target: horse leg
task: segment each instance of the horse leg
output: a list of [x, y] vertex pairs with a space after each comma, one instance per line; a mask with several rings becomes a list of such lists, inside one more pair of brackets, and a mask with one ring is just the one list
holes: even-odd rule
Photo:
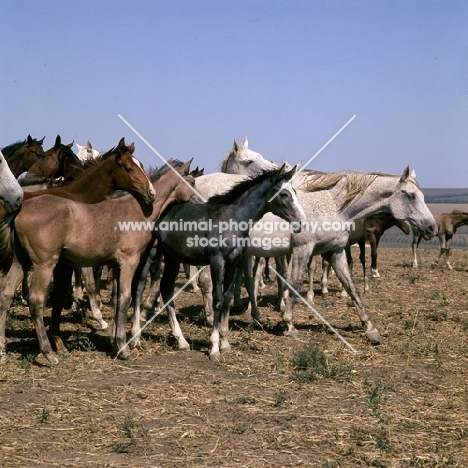
[[412, 246], [412, 267], [417, 269], [418, 265], [417, 254], [417, 249], [421, 241], [422, 237], [422, 236], [415, 234], [413, 235]]
[[[192, 265], [184, 264], [184, 269], [187, 280], [188, 279], [192, 278], [197, 272], [197, 267]], [[199, 291], [200, 289], [197, 283], [196, 279], [192, 280], [188, 286], [187, 285], [186, 291], [195, 293]]]
[[[364, 288], [364, 292], [369, 291], [369, 284], [368, 279], [366, 275], [366, 251], [365, 240], [360, 240], [358, 244], [359, 245], [360, 253], [359, 259], [361, 263], [363, 271]], [[372, 246], [373, 244], [371, 240], [370, 242], [371, 246], [371, 250], [373, 248]]]
[[[277, 279], [277, 284], [278, 288], [277, 293], [277, 308], [278, 306], [280, 311], [285, 309], [284, 294], [284, 282], [279, 276]], [[286, 266], [287, 260], [285, 256], [275, 257], [276, 268], [278, 273], [284, 278], [286, 273], [287, 268]]]
[[167, 255], [165, 255], [165, 266], [160, 285], [160, 291], [163, 302], [166, 306], [166, 308], [173, 335], [178, 342], [178, 346], [179, 350], [190, 349], [189, 343], [185, 340], [176, 316], [174, 301], [173, 301], [175, 282], [179, 272], [180, 263]]
[[[308, 263], [309, 281], [309, 283], [307, 295], [307, 302], [310, 304], [314, 304], [314, 275], [316, 267], [316, 256], [312, 255], [311, 256]], [[324, 277], [323, 275], [322, 282], [322, 288], [325, 284]], [[329, 292], [327, 290], [326, 293], [322, 290], [322, 296]]]
[[53, 276], [54, 286], [52, 295], [53, 303], [51, 315], [51, 320], [49, 328], [49, 335], [51, 340], [54, 344], [55, 348], [58, 353], [69, 354], [62, 340], [60, 331], [61, 315], [72, 278], [74, 271], [76, 274], [76, 269], [72, 266], [58, 262], [53, 271]]
[[255, 264], [253, 269], [254, 285], [254, 290], [253, 294], [255, 298], [256, 302], [261, 288], [262, 289], [261, 285], [264, 274], [266, 263], [265, 257], [255, 257]]
[[451, 242], [453, 235], [446, 235], [446, 249], [445, 251], [446, 255], [446, 259], [445, 257], [446, 264], [449, 270], [452, 270], [453, 268], [449, 261], [449, 257], [451, 252], [450, 248]]
[[[234, 263], [226, 266], [223, 283], [223, 288], [224, 292], [223, 297], [223, 304], [220, 313], [220, 324], [219, 328], [220, 340], [220, 346], [219, 348], [221, 352], [229, 352], [231, 349], [228, 339], [229, 327], [229, 313], [234, 291], [234, 284], [236, 272], [239, 269], [238, 264], [240, 263], [239, 259]], [[251, 276], [251, 256], [245, 254], [244, 257], [249, 257], [250, 260], [240, 259], [244, 264], [244, 268], [247, 263], [248, 265], [250, 274]]]
[[[213, 305], [214, 317], [212, 331], [210, 338], [211, 347], [210, 356], [209, 356], [211, 360], [220, 360], [220, 313], [223, 306], [224, 300], [222, 288], [224, 273], [224, 260], [220, 254], [211, 258], [210, 267], [211, 277], [213, 288]], [[230, 273], [235, 275], [235, 270]]]
[[39, 343], [40, 350], [49, 362], [51, 366], [57, 365], [59, 361], [52, 349], [50, 342], [47, 335], [43, 320], [43, 314], [45, 297], [54, 269], [55, 265], [53, 262], [34, 267], [33, 273], [31, 281], [29, 300], [29, 307], [31, 316], [34, 323]]
[[365, 306], [361, 299], [358, 289], [352, 277], [343, 249], [332, 252], [325, 252], [324, 256], [331, 264], [337, 276], [352, 299], [356, 308], [362, 324], [366, 326], [365, 336], [373, 343], [378, 343], [381, 341], [381, 337], [377, 329], [371, 321], [366, 311]]
[[73, 294], [75, 303], [76, 302], [80, 302], [83, 298], [83, 293], [84, 295], [83, 288], [82, 277], [80, 268], [73, 268], [73, 271], [75, 275], [74, 293]]
[[24, 270], [22, 265], [14, 258], [13, 262], [7, 274], [4, 278], [0, 288], [0, 364], [6, 363], [5, 332], [7, 312], [17, 288], [23, 279], [24, 276], [27, 276], [28, 269]]
[[22, 299], [23, 305], [28, 306], [29, 300], [29, 280], [28, 273], [30, 272], [26, 272], [23, 276], [22, 283], [22, 289], [21, 287], [22, 293]]
[[300, 334], [293, 324], [293, 309], [296, 298], [296, 294], [300, 294], [304, 272], [307, 266], [307, 263], [313, 250], [313, 245], [310, 243], [300, 247], [296, 247], [293, 252], [291, 260], [288, 267], [287, 282], [287, 287], [284, 294], [285, 302], [285, 309], [283, 315], [283, 322], [286, 326], [285, 335], [295, 338], [300, 338]]
[[[259, 310], [257, 304], [257, 297], [255, 294], [254, 281], [252, 277], [252, 256], [250, 255], [244, 254], [236, 269], [236, 275], [238, 270], [243, 271], [245, 279], [245, 285], [248, 293], [250, 306], [250, 315], [248, 309], [246, 313], [251, 316], [254, 320], [260, 321], [261, 319]], [[234, 295], [235, 280], [234, 278], [232, 288], [232, 292]], [[242, 261], [242, 265], [240, 264]]]
[[162, 253], [152, 252], [150, 256], [152, 262], [150, 268], [150, 284], [146, 299], [143, 304], [142, 320], [146, 320], [148, 312], [156, 310], [160, 295], [160, 285], [164, 270], [165, 266], [165, 261]]
[[108, 327], [108, 323], [103, 319], [101, 311], [99, 305], [99, 296], [96, 285], [95, 280], [94, 272], [92, 266], [87, 268], [82, 268], [81, 272], [86, 284], [86, 289], [87, 291], [93, 318], [98, 321], [100, 325], [102, 330], [106, 329]]
[[[146, 286], [146, 281], [152, 264], [152, 260], [149, 255], [143, 255], [140, 260], [140, 264], [132, 283], [133, 310], [132, 329], [131, 328], [132, 340], [131, 347], [138, 347], [141, 343], [141, 327], [142, 323], [141, 312], [141, 306], [144, 290]], [[142, 268], [141, 267], [144, 261], [144, 264]]]
[[114, 267], [114, 275], [116, 269], [118, 270], [117, 303], [115, 311], [114, 327], [113, 329], [114, 333], [112, 337], [114, 347], [118, 353], [118, 358], [124, 360], [128, 360], [132, 358], [131, 354], [127, 345], [126, 335], [127, 313], [131, 303], [132, 294], [132, 281], [140, 259], [140, 255], [125, 259], [118, 267]]
[[213, 300], [213, 288], [211, 278], [210, 267], [206, 266], [200, 273], [198, 277], [198, 281], [200, 289], [201, 289], [204, 306], [205, 315], [207, 324], [212, 326], [214, 321]]
[[[234, 305], [235, 308], [241, 308], [242, 304], [241, 292], [244, 279], [244, 272], [242, 267], [238, 268], [235, 274]], [[251, 306], [250, 302], [249, 304], [246, 313], [248, 315], [250, 314]], [[244, 281], [247, 281], [247, 277], [246, 280]]]

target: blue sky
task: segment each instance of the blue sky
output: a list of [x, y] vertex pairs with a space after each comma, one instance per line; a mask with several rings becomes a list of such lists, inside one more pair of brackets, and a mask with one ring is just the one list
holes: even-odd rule
[[468, 187], [468, 3], [464, 1], [354, 0], [332, 1], [142, 0], [126, 1], [0, 0], [0, 148], [28, 136], [45, 138], [44, 149], [51, 147], [58, 133], [64, 142], [84, 144], [89, 138], [99, 151], [109, 150], [123, 136], [136, 144], [135, 155], [147, 165], [161, 165], [159, 159], [117, 115], [121, 114], [165, 158], [193, 159], [208, 172], [215, 171], [234, 141], [249, 137], [249, 147], [272, 161], [307, 162], [354, 114], [357, 118], [311, 163], [311, 168], [326, 171], [353, 170], [400, 173], [409, 162], [423, 187]]

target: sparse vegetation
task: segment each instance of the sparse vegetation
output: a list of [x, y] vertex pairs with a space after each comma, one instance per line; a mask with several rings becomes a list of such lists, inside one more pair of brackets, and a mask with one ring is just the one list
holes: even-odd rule
[[[7, 326], [7, 360], [0, 368], [0, 466], [15, 468], [34, 466], [94, 467], [99, 466], [155, 466], [165, 468], [192, 466], [271, 467], [355, 468], [362, 466], [436, 468], [468, 466], [468, 410], [466, 404], [468, 392], [468, 251], [455, 250], [451, 256], [460, 268], [452, 271], [430, 267], [438, 251], [421, 249], [420, 269], [410, 269], [411, 257], [409, 246], [405, 249], [379, 248], [380, 279], [370, 278], [370, 291], [362, 295], [372, 319], [384, 337], [379, 347], [366, 342], [358, 317], [338, 293], [338, 279], [330, 277], [330, 295], [323, 301], [317, 289], [316, 308], [358, 352], [354, 354], [304, 306], [297, 303], [294, 318], [302, 340], [295, 340], [282, 335], [279, 312], [271, 306], [277, 286], [271, 283], [262, 292], [261, 325], [246, 323], [240, 313], [231, 320], [230, 340], [233, 351], [214, 363], [208, 359], [210, 328], [201, 320], [202, 304], [200, 293], [182, 293], [176, 300], [181, 327], [193, 350], [177, 352], [165, 313], [144, 330], [142, 347], [132, 350], [134, 360], [126, 362], [115, 360], [107, 332], [99, 331], [89, 313], [63, 313], [63, 338], [71, 354], [52, 370], [38, 350], [37, 342], [27, 308], [18, 299], [10, 311]], [[111, 323], [112, 310], [107, 303], [109, 291], [104, 291], [103, 316]], [[361, 269], [354, 267], [354, 275], [361, 280]], [[51, 309], [44, 310], [46, 324]]]

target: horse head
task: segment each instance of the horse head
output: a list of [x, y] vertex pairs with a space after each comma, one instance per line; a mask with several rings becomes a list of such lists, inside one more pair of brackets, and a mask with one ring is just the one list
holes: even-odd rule
[[437, 224], [432, 214], [425, 203], [423, 193], [416, 180], [410, 172], [409, 165], [404, 170], [402, 176], [399, 178], [395, 192], [389, 194], [390, 198], [390, 202], [389, 206], [392, 213], [395, 218], [401, 220], [405, 220], [409, 225], [412, 231], [420, 233], [425, 239], [429, 239], [433, 237], [437, 234]]
[[227, 173], [251, 176], [255, 176], [266, 170], [278, 169], [277, 165], [263, 158], [261, 154], [249, 149], [247, 136], [241, 145], [234, 140], [233, 147], [226, 157], [223, 159], [221, 171]]
[[115, 167], [113, 173], [114, 180], [116, 186], [127, 191], [133, 195], [137, 200], [141, 200], [143, 204], [149, 205], [153, 203], [156, 197], [156, 193], [153, 186], [144, 170], [142, 163], [133, 156], [134, 148], [134, 144], [127, 146], [123, 137], [112, 152], [115, 159]]

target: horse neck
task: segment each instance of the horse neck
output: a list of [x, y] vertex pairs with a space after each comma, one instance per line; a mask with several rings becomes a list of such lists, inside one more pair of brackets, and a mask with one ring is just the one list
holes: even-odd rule
[[[365, 217], [373, 214], [379, 211], [390, 212], [389, 204], [390, 202], [389, 197], [383, 195], [395, 191], [399, 179], [391, 176], [377, 176], [367, 189], [359, 195], [346, 206], [340, 210], [341, 214], [347, 219], [355, 219]], [[340, 182], [337, 186], [343, 185]]]
[[466, 213], [457, 213], [453, 214], [453, 212], [451, 215], [453, 227], [456, 229], [457, 228], [468, 224], [468, 214]]
[[88, 170], [78, 179], [64, 186], [54, 187], [34, 192], [26, 192], [25, 197], [27, 199], [36, 197], [45, 194], [53, 195], [71, 199], [87, 203], [97, 203], [104, 200], [111, 192], [117, 189], [114, 184], [112, 174], [112, 170], [113, 166], [112, 161], [108, 159]]
[[15, 146], [5, 147], [2, 152], [15, 178], [18, 178], [21, 174], [29, 169], [25, 167], [23, 160], [24, 153], [25, 149], [24, 145], [19, 146]]
[[230, 205], [226, 205], [227, 210], [223, 210], [223, 215], [235, 219], [252, 221], [254, 224], [258, 221], [268, 212], [267, 207], [267, 194], [271, 187], [270, 182], [267, 180], [260, 184], [251, 188], [235, 200]]

